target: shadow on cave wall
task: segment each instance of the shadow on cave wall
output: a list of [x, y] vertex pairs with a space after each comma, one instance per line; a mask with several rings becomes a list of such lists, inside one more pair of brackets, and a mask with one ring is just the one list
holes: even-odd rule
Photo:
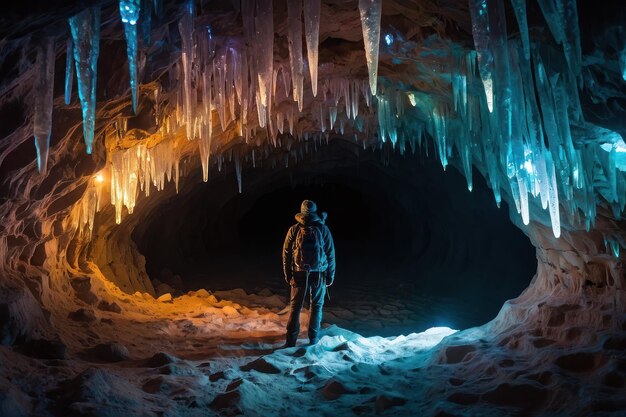
[[[171, 274], [180, 275], [184, 290], [203, 288], [218, 290], [242, 288], [249, 292], [259, 292], [263, 287], [286, 296], [287, 288], [282, 281], [281, 250], [284, 237], [303, 199], [313, 199], [321, 210], [329, 213], [327, 222], [334, 236], [337, 254], [337, 278], [328, 307], [345, 306], [356, 318], [373, 310], [385, 315], [385, 308], [411, 310], [412, 323], [393, 323], [414, 330], [416, 325], [425, 328], [437, 325], [465, 328], [484, 323], [495, 316], [504, 301], [518, 295], [529, 283], [536, 270], [535, 250], [524, 233], [510, 222], [508, 207], [496, 208], [492, 192], [476, 171], [473, 192], [469, 192], [464, 178], [454, 168], [444, 172], [436, 160], [393, 154], [384, 164], [381, 152], [358, 155], [343, 153], [332, 143], [313, 159], [285, 169], [243, 169], [243, 194], [238, 194], [234, 174], [227, 169], [214, 173], [209, 183], [197, 183], [191, 191], [160, 204], [132, 234], [139, 249], [146, 257], [148, 273], [152, 279], [171, 281]], [[326, 153], [340, 154], [338, 163], [323, 158]]]

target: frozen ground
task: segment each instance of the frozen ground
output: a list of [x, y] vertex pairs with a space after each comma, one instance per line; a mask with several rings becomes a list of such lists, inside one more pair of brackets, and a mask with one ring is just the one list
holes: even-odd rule
[[[258, 294], [247, 294], [242, 290], [210, 292], [202, 290], [163, 302], [139, 293], [134, 295], [114, 294], [119, 302], [104, 309], [74, 311], [53, 318], [62, 335], [64, 343], [0, 348], [0, 416], [207, 416], [211, 415], [298, 416], [388, 415], [393, 416], [454, 416], [591, 415], [603, 409], [617, 416], [626, 405], [623, 395], [623, 352], [612, 358], [599, 352], [580, 353], [585, 356], [574, 360], [553, 346], [531, 355], [495, 343], [483, 327], [458, 332], [442, 327], [395, 337], [365, 337], [334, 325], [326, 325], [319, 344], [308, 347], [302, 338], [296, 348], [280, 349], [285, 321], [284, 299], [266, 290]], [[614, 349], [624, 349], [624, 340], [614, 339]], [[342, 314], [338, 310], [326, 317], [330, 321]]]

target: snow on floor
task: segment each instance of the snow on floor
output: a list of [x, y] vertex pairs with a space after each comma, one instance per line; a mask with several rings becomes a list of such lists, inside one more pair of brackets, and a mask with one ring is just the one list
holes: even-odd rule
[[[96, 310], [54, 317], [69, 352], [25, 352], [24, 347], [0, 347], [0, 416], [210, 416], [214, 415], [279, 416], [334, 416], [367, 415], [412, 416], [522, 416], [619, 415], [626, 407], [623, 393], [626, 364], [623, 351], [612, 356], [597, 352], [591, 353], [590, 365], [582, 369], [552, 346], [531, 356], [495, 344], [483, 327], [457, 332], [443, 326], [396, 337], [363, 336], [334, 325], [326, 325], [319, 343], [310, 347], [303, 338], [295, 348], [281, 349], [286, 319], [284, 299], [265, 290], [262, 294], [247, 294], [242, 290], [211, 292], [201, 290], [167, 301], [158, 301], [144, 294], [116, 294], [121, 311]], [[615, 341], [613, 349], [626, 348], [626, 338]], [[561, 363], [553, 364], [554, 355], [561, 355]], [[308, 315], [303, 314], [303, 336]]]

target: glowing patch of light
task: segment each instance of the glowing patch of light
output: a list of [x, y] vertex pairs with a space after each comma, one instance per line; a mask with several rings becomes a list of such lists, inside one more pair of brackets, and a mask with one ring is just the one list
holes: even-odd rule
[[614, 151], [615, 163], [616, 168], [621, 171], [626, 172], [626, 144], [621, 136], [617, 132], [613, 132], [611, 139], [615, 138], [615, 141], [608, 141], [600, 145], [603, 150], [610, 153]]
[[389, 46], [394, 42], [394, 39], [393, 35], [390, 34], [386, 34], [384, 38], [386, 45]]
[[402, 346], [407, 349], [416, 350], [430, 349], [438, 344], [446, 337], [459, 331], [446, 327], [432, 327], [420, 333], [415, 333], [405, 336], [399, 336], [392, 340], [390, 344], [391, 345], [397, 344]]
[[104, 180], [104, 178], [102, 174], [97, 174], [97, 177], [96, 175], [95, 179], [97, 183], [102, 183]]
[[487, 102], [489, 113], [493, 112], [493, 82], [491, 78], [486, 78], [484, 79], [483, 80], [483, 84], [486, 95]]
[[532, 162], [529, 160], [528, 160], [524, 162], [523, 167], [529, 174], [532, 174], [534, 171]]
[[414, 93], [410, 92], [407, 94], [411, 105], [414, 107], [416, 106], [416, 98]]
[[139, 17], [139, 12], [140, 8], [138, 0], [121, 0], [119, 5], [120, 9], [121, 18], [123, 23], [130, 23], [131, 25], [135, 25]]

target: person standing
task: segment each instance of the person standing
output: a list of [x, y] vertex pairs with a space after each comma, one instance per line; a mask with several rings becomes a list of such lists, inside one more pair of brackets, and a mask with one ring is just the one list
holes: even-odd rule
[[318, 216], [316, 204], [310, 200], [304, 200], [301, 205], [301, 212], [295, 215], [297, 223], [290, 227], [285, 238], [282, 254], [284, 279], [290, 286], [290, 313], [287, 327], [285, 348], [295, 346], [300, 330], [300, 314], [307, 295], [309, 293], [311, 310], [308, 330], [309, 344], [317, 344], [322, 315], [322, 310], [327, 287], [333, 284], [335, 275], [335, 252], [333, 239], [329, 229], [325, 224], [327, 213], [323, 212]]

